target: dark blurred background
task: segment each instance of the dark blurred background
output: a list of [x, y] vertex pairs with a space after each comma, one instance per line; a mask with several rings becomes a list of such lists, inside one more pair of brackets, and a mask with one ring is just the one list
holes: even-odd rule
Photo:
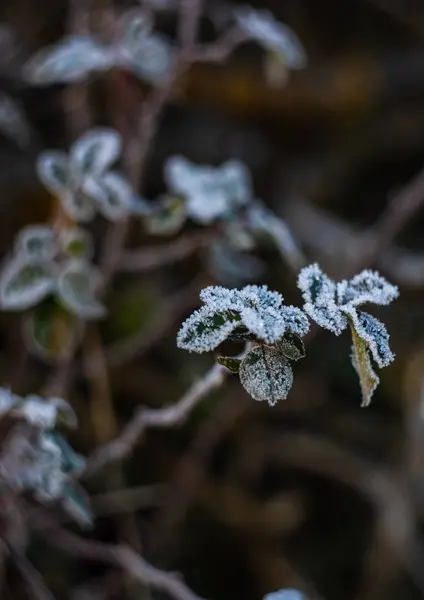
[[[383, 312], [397, 360], [380, 374], [381, 383], [369, 409], [360, 408], [360, 388], [351, 365], [348, 335], [337, 338], [322, 330], [307, 346], [307, 359], [295, 365], [295, 383], [289, 398], [272, 409], [252, 401], [235, 378], [200, 404], [183, 428], [149, 433], [130, 459], [87, 482], [97, 520], [93, 536], [106, 541], [126, 540], [155, 565], [182, 572], [188, 584], [201, 596], [222, 600], [259, 600], [266, 592], [285, 587], [300, 587], [313, 597], [331, 600], [412, 600], [424, 597], [424, 384], [424, 215], [418, 214], [373, 265], [400, 287], [400, 299]], [[234, 156], [246, 162], [252, 172], [257, 196], [287, 221], [310, 263], [317, 260], [332, 277], [350, 275], [345, 266], [359, 250], [355, 235], [374, 225], [392, 197], [424, 166], [424, 0], [267, 0], [254, 6], [268, 8], [299, 35], [309, 56], [308, 66], [279, 89], [268, 84], [262, 68], [262, 51], [253, 44], [242, 45], [223, 66], [197, 64], [187, 75], [176, 100], [165, 110], [141, 193], [151, 198], [164, 191], [163, 164], [168, 155], [179, 152], [195, 162], [217, 164]], [[80, 426], [70, 440], [83, 455], [117, 434], [138, 405], [160, 407], [177, 401], [188, 386], [211, 367], [212, 355], [193, 356], [176, 348], [175, 339], [180, 322], [197, 306], [199, 285], [216, 283], [199, 253], [180, 264], [141, 275], [119, 275], [109, 293], [110, 319], [101, 326], [101, 337], [110, 354], [110, 387], [95, 386], [88, 376], [84, 348], [77, 355], [67, 397], [79, 415]], [[15, 49], [1, 62], [0, 89], [23, 103], [32, 131], [30, 145], [22, 149], [0, 134], [0, 252], [5, 256], [21, 225], [46, 220], [53, 202], [35, 178], [34, 163], [38, 152], [45, 147], [68, 147], [71, 142], [63, 86], [30, 89], [19, 77], [20, 64], [41, 47], [60, 39], [66, 28], [67, 3], [63, 0], [4, 0], [0, 7], [0, 23], [11, 26], [16, 38]], [[54, 551], [41, 538], [31, 537], [29, 555], [58, 599], [87, 600], [161, 598], [159, 594], [140, 587], [115, 570], [78, 561]], [[42, 389], [53, 368], [27, 353], [21, 336], [21, 317], [3, 312], [0, 317], [0, 382], [23, 394]], [[295, 275], [271, 249], [260, 254], [266, 268], [261, 281], [282, 292], [289, 303], [301, 303]], [[95, 123], [116, 125], [120, 118], [120, 93], [100, 78], [90, 90]], [[203, 41], [211, 41], [225, 26], [230, 5], [207, 0], [201, 31]], [[26, 597], [16, 573], [10, 568], [4, 583], [2, 599]], [[157, 27], [172, 37], [175, 31], [175, 13], [158, 10]], [[130, 245], [157, 245], [137, 222], [131, 230]], [[137, 352], [122, 350], [121, 341], [138, 333]], [[104, 225], [96, 223], [93, 230], [100, 238]]]

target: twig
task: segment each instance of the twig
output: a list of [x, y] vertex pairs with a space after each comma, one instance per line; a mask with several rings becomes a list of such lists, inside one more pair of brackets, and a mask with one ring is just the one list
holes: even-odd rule
[[190, 62], [192, 58], [201, 14], [202, 0], [180, 0], [180, 12], [178, 24], [178, 38], [180, 46], [181, 58], [185, 61]]
[[50, 540], [53, 545], [76, 557], [110, 564], [120, 568], [131, 577], [145, 585], [155, 589], [164, 591], [177, 600], [201, 600], [199, 596], [192, 592], [176, 574], [160, 570], [151, 565], [129, 547], [123, 544], [119, 545], [106, 544], [82, 538], [69, 532], [62, 528], [58, 527], [46, 518], [39, 518], [31, 523], [42, 532], [44, 537]]
[[100, 470], [106, 465], [123, 459], [131, 453], [145, 431], [149, 428], [166, 428], [179, 425], [185, 421], [190, 413], [201, 400], [214, 390], [221, 387], [229, 371], [220, 365], [214, 365], [203, 378], [192, 386], [177, 403], [171, 406], [159, 409], [149, 409], [143, 408], [137, 411], [131, 420], [116, 439], [96, 450], [89, 458], [85, 469], [82, 474], [83, 477], [91, 476]]
[[239, 46], [249, 39], [246, 33], [244, 33], [239, 27], [234, 26], [223, 34], [217, 41], [210, 44], [199, 45], [195, 49], [195, 54], [194, 61], [199, 62], [222, 63], [226, 61], [235, 50]]

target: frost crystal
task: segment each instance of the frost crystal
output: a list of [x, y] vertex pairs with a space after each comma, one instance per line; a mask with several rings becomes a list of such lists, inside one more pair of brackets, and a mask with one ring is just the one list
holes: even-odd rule
[[226, 217], [239, 207], [248, 203], [251, 199], [252, 194], [250, 174], [245, 166], [238, 161], [232, 160], [225, 163], [219, 167], [203, 166], [193, 164], [182, 156], [173, 156], [168, 159], [165, 168], [165, 178], [170, 191], [185, 198], [188, 215], [195, 221], [202, 224], [209, 224], [217, 219]]
[[394, 355], [391, 351], [389, 345], [389, 335], [383, 323], [367, 313], [357, 310], [357, 307], [367, 303], [373, 303], [379, 305], [386, 305], [393, 301], [398, 295], [398, 288], [389, 283], [375, 271], [365, 270], [348, 281], [344, 280], [336, 284], [327, 277], [316, 264], [305, 268], [299, 273], [298, 286], [301, 290], [305, 301], [304, 311], [320, 325], [339, 335], [343, 329], [350, 325], [353, 338], [353, 364], [359, 376], [363, 397], [363, 406], [368, 405], [372, 395], [378, 384], [378, 378], [372, 368], [369, 353], [380, 368], [388, 366], [394, 359]]
[[289, 364], [277, 349], [266, 346], [257, 346], [248, 352], [246, 356], [242, 361], [240, 367], [240, 380], [243, 386], [250, 395], [257, 401], [267, 401], [271, 407], [275, 405], [278, 400], [286, 398], [293, 384], [293, 372]]
[[271, 291], [265, 286], [248, 285], [241, 290], [224, 288], [219, 286], [210, 287], [203, 290], [200, 296], [205, 306], [195, 312], [183, 323], [177, 338], [178, 347], [197, 352], [203, 352], [212, 350], [225, 340], [237, 328], [242, 326], [257, 338], [271, 344], [276, 342], [283, 337], [285, 333], [292, 333], [302, 336], [306, 334], [309, 328], [307, 317], [301, 310], [291, 306], [282, 306], [283, 298], [278, 292]]
[[264, 10], [258, 10], [248, 7], [241, 7], [236, 12], [236, 17], [239, 27], [253, 40], [259, 43], [263, 48], [274, 53], [280, 57], [282, 62], [288, 67], [292, 69], [301, 69], [305, 67], [307, 60], [305, 50], [294, 32], [287, 26], [277, 21], [274, 17], [271, 12]]

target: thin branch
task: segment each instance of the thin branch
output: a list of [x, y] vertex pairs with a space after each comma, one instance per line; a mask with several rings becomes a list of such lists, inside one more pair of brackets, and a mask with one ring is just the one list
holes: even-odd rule
[[178, 37], [182, 59], [191, 62], [201, 15], [202, 0], [180, 0], [180, 11], [178, 25]]
[[235, 51], [237, 47], [244, 43], [249, 39], [245, 32], [238, 27], [234, 26], [223, 34], [218, 40], [210, 44], [206, 44], [197, 46], [194, 51], [194, 62], [224, 63], [231, 55]]
[[220, 365], [214, 365], [201, 380], [195, 383], [175, 405], [158, 409], [149, 409], [143, 408], [137, 411], [131, 420], [116, 439], [96, 450], [87, 461], [86, 467], [82, 474], [83, 477], [91, 476], [99, 471], [106, 465], [123, 459], [131, 454], [135, 446], [140, 440], [144, 432], [149, 428], [167, 428], [179, 425], [185, 421], [191, 412], [200, 402], [204, 398], [223, 384], [229, 372]]
[[143, 584], [155, 589], [164, 591], [177, 600], [202, 600], [199, 596], [192, 592], [176, 574], [160, 570], [151, 565], [129, 547], [123, 544], [119, 545], [106, 544], [82, 538], [68, 531], [53, 524], [46, 518], [42, 519], [38, 517], [37, 522], [31, 522], [53, 545], [74, 556], [93, 561], [98, 561], [110, 564], [122, 569], [129, 576]]

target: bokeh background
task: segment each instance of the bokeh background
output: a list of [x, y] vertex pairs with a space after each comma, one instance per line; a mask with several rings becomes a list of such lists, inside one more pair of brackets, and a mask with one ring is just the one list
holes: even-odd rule
[[[372, 264], [401, 288], [400, 300], [376, 314], [387, 323], [397, 360], [380, 374], [382, 381], [369, 408], [360, 408], [360, 388], [350, 362], [350, 344], [347, 334], [337, 338], [322, 330], [308, 343], [306, 359], [295, 365], [295, 383], [288, 399], [272, 408], [258, 404], [245, 394], [236, 377], [203, 401], [181, 428], [149, 432], [131, 458], [87, 482], [97, 520], [92, 536], [105, 541], [127, 541], [156, 566], [179, 571], [198, 595], [219, 600], [256, 600], [275, 588], [298, 587], [314, 598], [330, 600], [412, 600], [424, 597], [424, 386], [424, 235], [423, 214], [418, 213]], [[274, 87], [264, 75], [261, 50], [252, 44], [242, 45], [224, 65], [196, 65], [186, 76], [179, 93], [164, 112], [141, 192], [150, 199], [164, 191], [163, 164], [168, 155], [180, 152], [195, 162], [217, 164], [235, 156], [251, 168], [257, 195], [288, 223], [309, 261], [317, 261], [334, 278], [350, 275], [347, 265], [361, 252], [363, 241], [392, 199], [424, 166], [424, 2], [420, 0], [267, 0], [254, 5], [267, 8], [296, 31], [310, 58], [305, 70], [291, 74], [286, 86]], [[109, 364], [107, 379], [90, 364], [90, 337], [76, 357], [67, 394], [79, 417], [80, 427], [69, 439], [83, 455], [115, 436], [139, 405], [158, 407], [174, 403], [212, 365], [212, 355], [193, 356], [176, 348], [175, 339], [180, 322], [197, 306], [200, 287], [218, 282], [199, 250], [182, 262], [140, 274], [123, 274], [116, 277], [109, 295], [110, 319], [99, 327]], [[68, 147], [78, 132], [69, 129], [70, 109], [78, 122], [79, 105], [69, 106], [64, 85], [36, 90], [21, 82], [20, 65], [38, 49], [57, 40], [65, 32], [68, 6], [64, 0], [4, 0], [0, 6], [0, 22], [11, 27], [17, 40], [1, 52], [0, 89], [23, 103], [32, 130], [31, 143], [23, 149], [0, 134], [0, 253], [5, 257], [20, 226], [48, 219], [54, 202], [37, 181], [34, 165], [38, 151], [47, 147]], [[115, 569], [71, 558], [50, 547], [40, 536], [30, 536], [28, 555], [58, 599], [109, 600], [161, 598], [159, 594], [131, 582]], [[4, 312], [0, 316], [0, 382], [21, 394], [43, 389], [54, 368], [27, 352], [22, 334], [22, 316]], [[125, 132], [128, 103], [124, 81], [108, 83], [100, 78], [90, 89], [93, 123], [112, 125]], [[300, 304], [295, 274], [272, 248], [259, 253], [264, 267], [258, 281], [282, 292], [289, 303]], [[232, 5], [206, 0], [201, 30], [202, 41], [211, 41], [226, 25]], [[10, 564], [3, 576], [1, 598], [26, 598], [19, 574]], [[173, 9], [158, 11], [157, 27], [172, 37], [176, 29]], [[165, 243], [148, 237], [140, 223], [133, 224], [129, 243], [135, 246]], [[96, 222], [92, 231], [101, 239], [105, 225]], [[101, 6], [93, 1], [93, 23]], [[148, 92], [140, 85], [137, 102]]]

